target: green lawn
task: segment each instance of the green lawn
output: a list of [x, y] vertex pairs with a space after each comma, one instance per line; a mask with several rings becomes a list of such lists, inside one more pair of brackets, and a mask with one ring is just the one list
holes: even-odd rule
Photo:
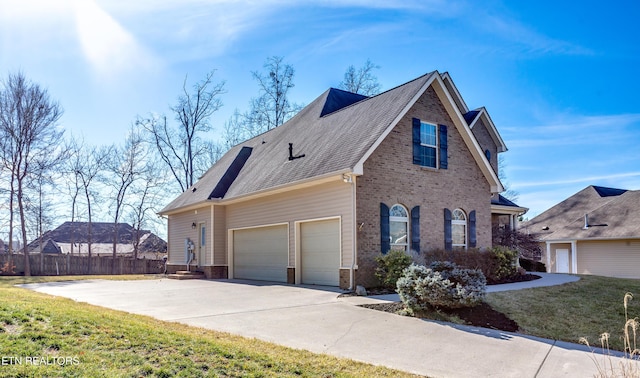
[[558, 286], [487, 294], [487, 302], [496, 310], [502, 312], [518, 323], [523, 333], [552, 339], [578, 343], [581, 337], [586, 337], [591, 346], [600, 347], [600, 335], [605, 332], [609, 332], [611, 349], [624, 350], [623, 337], [623, 329], [625, 325], [625, 314], [623, 299], [627, 291], [637, 297], [628, 303], [628, 314], [630, 319], [640, 317], [640, 280], [610, 278], [595, 276], [581, 276], [581, 280], [577, 282]]
[[[174, 377], [234, 376], [251, 377], [302, 377], [381, 376], [398, 377], [411, 375], [381, 367], [279, 346], [265, 342], [168, 322], [163, 322], [149, 317], [134, 315], [59, 298], [15, 287], [16, 284], [87, 278], [109, 278], [105, 277], [35, 277], [29, 278], [0, 276], [0, 377]], [[112, 279], [144, 279], [146, 276], [117, 276]]]

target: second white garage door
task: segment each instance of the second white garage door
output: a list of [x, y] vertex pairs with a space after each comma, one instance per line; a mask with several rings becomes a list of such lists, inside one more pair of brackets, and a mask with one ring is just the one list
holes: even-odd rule
[[278, 226], [272, 226], [238, 230], [233, 231], [233, 255], [234, 278], [283, 282], [287, 282], [288, 248], [288, 225], [280, 225]]
[[332, 286], [339, 286], [340, 250], [340, 223], [337, 219], [300, 223], [301, 267], [301, 280], [303, 284], [312, 284]]

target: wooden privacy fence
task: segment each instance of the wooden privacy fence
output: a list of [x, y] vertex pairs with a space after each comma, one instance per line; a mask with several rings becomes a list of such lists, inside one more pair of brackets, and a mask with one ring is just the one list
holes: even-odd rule
[[[114, 274], [118, 275], [123, 274], [159, 274], [164, 272], [165, 260], [145, 259], [136, 259], [126, 256], [117, 256], [115, 259], [111, 256], [92, 256], [89, 260], [89, 256], [81, 256], [66, 254], [38, 254], [29, 255], [31, 275], [35, 276], [56, 275], [75, 275], [92, 274], [96, 275], [100, 274], [107, 275]], [[6, 266], [10, 259], [15, 268], [13, 271], [0, 271], [0, 275], [24, 274], [24, 255], [20, 254], [0, 254], [0, 269]]]

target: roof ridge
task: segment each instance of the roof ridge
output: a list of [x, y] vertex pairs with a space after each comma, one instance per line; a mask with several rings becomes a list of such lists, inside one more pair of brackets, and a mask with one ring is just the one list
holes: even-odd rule
[[335, 114], [352, 107], [374, 99], [386, 94], [397, 89], [415, 82], [425, 77], [433, 75], [434, 73], [438, 73], [438, 70], [433, 71], [429, 72], [422, 75], [409, 81], [384, 91], [373, 96], [369, 96], [365, 98], [350, 105], [344, 107], [331, 113], [324, 115], [326, 116]]

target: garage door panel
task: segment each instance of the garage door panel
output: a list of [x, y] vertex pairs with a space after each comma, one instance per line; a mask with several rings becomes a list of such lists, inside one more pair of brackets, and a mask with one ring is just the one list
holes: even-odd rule
[[301, 237], [301, 279], [303, 284], [312, 284], [334, 286], [339, 286], [340, 250], [340, 224], [338, 219], [330, 220], [302, 223], [300, 227]]
[[234, 278], [287, 282], [288, 248], [288, 244], [287, 225], [281, 226], [273, 226], [250, 229], [238, 230], [234, 231]]

